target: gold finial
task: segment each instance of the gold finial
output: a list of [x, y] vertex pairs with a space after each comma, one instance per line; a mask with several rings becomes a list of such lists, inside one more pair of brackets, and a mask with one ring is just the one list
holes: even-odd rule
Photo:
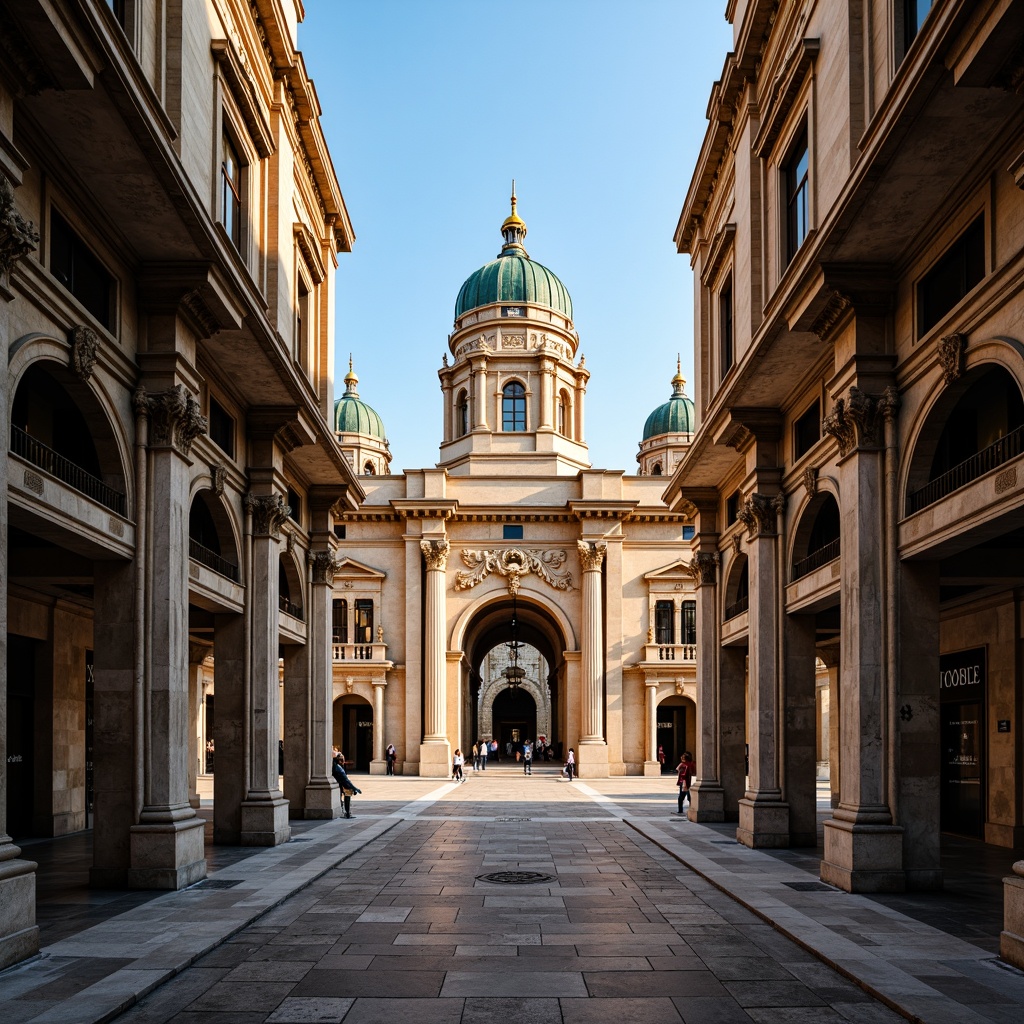
[[686, 382], [681, 373], [681, 358], [677, 352], [677, 368], [676, 373], [671, 382], [673, 389], [673, 396], [680, 396], [683, 394]]
[[359, 378], [354, 372], [352, 355], [350, 352], [349, 363], [349, 370], [344, 379], [346, 386], [346, 393], [355, 396], [357, 395], [356, 388]]
[[523, 246], [523, 241], [527, 233], [526, 223], [517, 215], [517, 198], [515, 188], [515, 179], [512, 180], [511, 212], [501, 226], [501, 232], [505, 242], [502, 250], [502, 254], [513, 252], [526, 256], [526, 252]]

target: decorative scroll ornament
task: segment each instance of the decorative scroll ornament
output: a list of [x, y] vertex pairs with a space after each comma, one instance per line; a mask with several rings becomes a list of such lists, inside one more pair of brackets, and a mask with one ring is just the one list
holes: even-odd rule
[[226, 467], [222, 464], [210, 464], [210, 471], [211, 488], [218, 497], [223, 496], [226, 478]]
[[307, 556], [307, 561], [310, 568], [313, 584], [332, 584], [338, 563], [333, 554], [328, 551], [310, 552]]
[[578, 539], [577, 546], [582, 567], [584, 572], [600, 570], [607, 550], [607, 545], [602, 542], [589, 542]]
[[785, 508], [785, 497], [781, 493], [772, 497], [756, 493], [749, 498], [737, 512], [737, 517], [746, 527], [751, 538], [776, 535], [777, 514]]
[[818, 471], [814, 466], [809, 466], [805, 468], [803, 475], [803, 482], [808, 498], [815, 498], [817, 491], [817, 483]]
[[865, 450], [876, 449], [881, 445], [880, 415], [880, 404], [878, 399], [853, 386], [849, 391], [849, 397], [837, 399], [832, 411], [823, 421], [823, 429], [837, 440], [841, 457], [845, 457], [856, 448]]
[[812, 324], [810, 330], [823, 342], [827, 339], [833, 329], [850, 307], [852, 303], [849, 296], [838, 291], [833, 291], [824, 308]]
[[471, 571], [461, 571], [456, 574], [455, 590], [471, 589], [493, 572], [507, 578], [509, 595], [518, 593], [521, 577], [533, 573], [558, 590], [571, 590], [573, 585], [571, 574], [567, 571], [559, 571], [567, 558], [565, 550], [544, 551], [510, 548], [501, 550], [463, 550], [461, 558]]
[[245, 508], [253, 517], [253, 532], [255, 536], [271, 537], [275, 539], [279, 537], [279, 528], [287, 519], [291, 511], [290, 506], [286, 505], [279, 494], [263, 495], [248, 494], [245, 500]]
[[967, 339], [965, 334], [955, 333], [940, 338], [937, 347], [937, 358], [942, 371], [943, 378], [947, 386], [952, 384], [961, 377], [964, 369], [964, 353]]
[[448, 540], [421, 540], [421, 549], [428, 570], [436, 570], [445, 571], [450, 547]]
[[712, 586], [716, 583], [717, 571], [720, 560], [718, 552], [697, 552], [685, 568], [698, 587], [705, 586]]
[[83, 381], [87, 381], [91, 376], [98, 356], [99, 344], [99, 338], [95, 331], [84, 325], [76, 325], [69, 333], [69, 342], [71, 346], [70, 365], [71, 370]]
[[0, 171], [0, 276], [9, 272], [20, 259], [37, 248], [39, 236], [32, 223], [21, 217], [15, 209], [14, 198], [14, 186], [4, 174]]
[[182, 455], [187, 456], [195, 439], [206, 432], [208, 427], [207, 419], [199, 413], [199, 403], [179, 384], [165, 391], [151, 394], [147, 398], [152, 427], [150, 438], [151, 445], [158, 447], [174, 446]]

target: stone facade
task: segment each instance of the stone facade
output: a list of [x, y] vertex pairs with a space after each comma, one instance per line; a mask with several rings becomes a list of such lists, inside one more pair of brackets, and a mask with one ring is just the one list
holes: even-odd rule
[[[1020, 770], [1022, 617], [1020, 608], [1024, 437], [1024, 348], [1020, 334], [1024, 200], [1019, 12], [1015, 4], [945, 0], [912, 6], [883, 0], [813, 5], [753, 0], [726, 5], [736, 43], [712, 92], [708, 128], [675, 235], [695, 269], [696, 397], [700, 427], [665, 495], [671, 507], [695, 510], [697, 558], [718, 566], [698, 588], [700, 732], [693, 818], [738, 821], [738, 839], [751, 846], [806, 845], [815, 842], [815, 761], [830, 761], [834, 811], [825, 826], [822, 878], [851, 892], [941, 887], [940, 831], [954, 832], [1010, 848], [1024, 842], [1024, 774]], [[1020, 878], [1009, 879], [1004, 953], [1022, 964]], [[827, 701], [815, 695], [815, 675], [827, 686]], [[749, 743], [749, 774], [742, 773], [743, 743]]]
[[[354, 507], [363, 493], [331, 431], [333, 271], [354, 238], [317, 117], [318, 102], [295, 44], [298, 5], [212, 0], [173, 4], [1, 2], [0, 9], [0, 332], [8, 368], [0, 396], [0, 580], [0, 968], [36, 951], [34, 864], [22, 858], [13, 839], [93, 829], [92, 884], [176, 889], [204, 876], [204, 821], [197, 814], [196, 780], [210, 742], [216, 755], [214, 835], [221, 842], [271, 846], [289, 838], [288, 816], [329, 817], [338, 813], [338, 791], [329, 774], [334, 510]], [[279, 741], [284, 735], [288, 760], [286, 794], [279, 789]], [[216, 714], [208, 700], [215, 664]], [[282, 718], [280, 648], [284, 656]]]

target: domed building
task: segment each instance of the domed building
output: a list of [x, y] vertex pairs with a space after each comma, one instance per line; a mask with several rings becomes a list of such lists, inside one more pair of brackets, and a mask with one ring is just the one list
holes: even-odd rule
[[346, 391], [334, 404], [334, 426], [337, 439], [347, 459], [357, 474], [370, 476], [389, 473], [391, 454], [382, 419], [374, 409], [360, 399], [357, 389], [359, 379], [353, 369], [352, 359], [350, 355], [349, 370], [344, 379]]
[[671, 382], [673, 391], [669, 400], [656, 408], [646, 419], [637, 457], [641, 475], [671, 476], [688, 449], [695, 430], [695, 411], [693, 401], [684, 394], [685, 382], [681, 374], [680, 364], [677, 358], [677, 371]]
[[511, 213], [500, 227], [503, 243], [498, 255], [468, 276], [457, 293], [453, 325], [439, 372], [442, 404], [438, 412], [439, 461], [435, 466], [386, 476], [390, 455], [379, 418], [358, 396], [351, 368], [335, 410], [338, 440], [358, 468], [378, 459], [375, 476], [362, 476], [366, 500], [337, 520], [340, 564], [335, 577], [333, 609], [334, 741], [363, 770], [384, 773], [384, 747], [395, 744], [401, 773], [447, 778], [455, 748], [467, 753], [478, 739], [496, 743], [501, 758], [529, 739], [542, 742], [558, 766], [573, 747], [582, 778], [649, 773], [671, 770], [696, 739], [696, 586], [688, 570], [692, 532], [684, 514], [666, 508], [655, 464], [669, 474], [693, 430], [693, 408], [677, 372], [671, 400], [649, 417], [642, 434], [640, 475], [593, 467], [585, 433], [585, 396], [590, 375], [582, 358], [569, 290], [554, 272], [531, 258], [513, 189]]

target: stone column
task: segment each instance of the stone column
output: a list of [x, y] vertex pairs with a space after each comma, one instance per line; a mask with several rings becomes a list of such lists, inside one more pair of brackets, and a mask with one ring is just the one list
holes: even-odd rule
[[582, 583], [581, 676], [580, 698], [581, 716], [581, 734], [576, 758], [581, 777], [606, 777], [608, 773], [608, 750], [604, 734], [604, 652], [602, 592], [602, 567], [607, 548], [606, 543], [579, 540], [577, 544], [583, 575]]
[[306, 749], [308, 779], [304, 798], [306, 819], [328, 819], [340, 816], [341, 807], [339, 790], [331, 775], [333, 670], [332, 665], [332, 604], [334, 575], [337, 563], [332, 550], [310, 553], [309, 560], [311, 577], [308, 622], [307, 649], [309, 653], [310, 680], [309, 695], [309, 732]]
[[424, 713], [425, 733], [420, 748], [420, 775], [446, 779], [450, 773], [450, 759], [451, 749], [447, 733], [446, 650], [446, 602], [445, 577], [449, 545], [447, 539], [423, 539], [420, 544], [426, 567], [424, 642], [423, 668], [424, 674]]
[[738, 841], [752, 847], [784, 847], [790, 845], [789, 810], [782, 798], [779, 742], [780, 720], [778, 657], [780, 592], [781, 581], [778, 577], [776, 521], [782, 498], [754, 493], [737, 513], [748, 531], [749, 603], [749, 632], [748, 636], [750, 741], [748, 790], [739, 804]]
[[721, 727], [720, 698], [717, 586], [719, 558], [717, 551], [697, 551], [687, 568], [696, 583], [697, 679], [696, 777], [691, 790], [689, 816], [693, 821], [718, 822], [726, 821], [723, 785], [721, 781], [719, 732]]
[[553, 361], [547, 357], [542, 357], [539, 362], [540, 376], [540, 403], [538, 429], [543, 430], [550, 430], [552, 426], [552, 415], [553, 399], [552, 395]]
[[890, 723], [887, 711], [885, 639], [891, 613], [886, 604], [883, 534], [883, 462], [881, 450], [882, 408], [879, 399], [851, 386], [848, 396], [838, 399], [823, 427], [839, 441], [838, 468], [842, 535], [841, 594], [840, 687], [842, 692], [840, 790], [840, 804], [826, 823], [821, 879], [851, 892], [903, 891], [904, 887], [902, 829], [894, 825], [889, 801], [887, 765]]
[[386, 678], [372, 679], [373, 691], [373, 758], [370, 768], [371, 774], [386, 774], [385, 739], [385, 692], [387, 684]]
[[[35, 922], [35, 863], [20, 857], [21, 851], [7, 833], [7, 588], [8, 584], [7, 543], [8, 506], [7, 501], [7, 454], [10, 445], [9, 430], [10, 421], [9, 390], [6, 377], [0, 391], [0, 453], [0, 541], [0, 909], [0, 969], [36, 953], [39, 948], [38, 929]], [[10, 302], [15, 295], [10, 289], [10, 272], [17, 262], [36, 249], [39, 237], [33, 226], [15, 211], [14, 189], [21, 181], [7, 179], [5, 168], [15, 175], [5, 147], [0, 147], [0, 222], [7, 228], [0, 236], [0, 338], [4, 339], [4, 350], [13, 339], [10, 318]], [[0, 127], [4, 140], [12, 137], [13, 104], [5, 104]]]
[[840, 703], [841, 699], [839, 689], [839, 654], [838, 643], [824, 647], [818, 648], [817, 655], [825, 664], [828, 675], [828, 689], [829, 711], [827, 742], [830, 784], [830, 802], [833, 809], [839, 806], [839, 786], [841, 755], [840, 744]]
[[[312, 705], [313, 691], [310, 672], [311, 654], [308, 644], [282, 644], [283, 668], [283, 794], [288, 803], [288, 819], [304, 819], [306, 810], [305, 797], [311, 769], [311, 728], [314, 711]], [[307, 623], [307, 642], [312, 631], [312, 623]]]
[[246, 499], [246, 508], [252, 519], [251, 556], [252, 571], [246, 596], [251, 608], [249, 732], [250, 736], [247, 790], [241, 809], [241, 844], [247, 846], [273, 846], [287, 841], [290, 836], [287, 803], [279, 789], [278, 773], [279, 685], [279, 528], [291, 511], [279, 494], [249, 494]]
[[146, 395], [150, 415], [148, 472], [149, 496], [145, 640], [146, 700], [144, 762], [144, 804], [138, 823], [131, 828], [131, 865], [128, 877], [129, 887], [179, 889], [205, 877], [204, 824], [189, 802], [188, 763], [192, 726], [189, 698], [188, 591], [188, 506], [191, 462], [188, 456], [194, 439], [207, 429], [197, 403], [180, 383], [168, 389]]
[[201, 755], [199, 737], [202, 706], [202, 690], [203, 662], [210, 649], [202, 645], [190, 645], [189, 674], [189, 707], [190, 717], [188, 767], [189, 802], [194, 809], [200, 808], [200, 800], [197, 788], [197, 779], [199, 772], [199, 759]]
[[785, 632], [785, 655], [782, 702], [782, 756], [784, 797], [789, 809], [790, 844], [794, 846], [813, 847], [817, 845], [817, 704], [816, 681], [816, 624], [814, 615], [788, 615], [782, 625]]
[[656, 680], [647, 680], [645, 684], [646, 700], [645, 707], [646, 729], [646, 755], [644, 767], [644, 775], [654, 777], [661, 776], [661, 765], [657, 758], [658, 743], [657, 732], [657, 693], [658, 685]]
[[470, 356], [473, 398], [472, 405], [473, 420], [472, 429], [477, 430], [488, 430], [487, 399], [487, 359], [484, 353], [478, 352]]
[[248, 735], [246, 689], [247, 639], [244, 616], [236, 613], [225, 613], [214, 616], [214, 658], [215, 690], [214, 719], [212, 737], [214, 741], [213, 810], [213, 839], [217, 844], [236, 845], [241, 843], [241, 808], [247, 792], [248, 766]]

